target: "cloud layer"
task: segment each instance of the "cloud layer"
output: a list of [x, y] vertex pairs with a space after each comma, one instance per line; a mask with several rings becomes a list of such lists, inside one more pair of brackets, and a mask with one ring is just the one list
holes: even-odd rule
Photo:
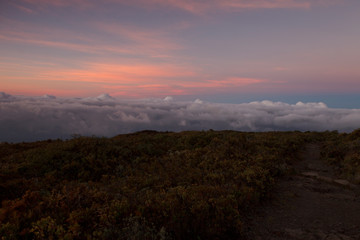
[[329, 108], [323, 103], [299, 103], [292, 105], [287, 103], [266, 101], [237, 104], [220, 104], [205, 102], [198, 99], [192, 102], [179, 102], [170, 97], [163, 99], [130, 100], [128, 101], [115, 99], [105, 93], [95, 98], [58, 98], [48, 95], [41, 97], [24, 97], [14, 96], [4, 93], [0, 93], [0, 141], [16, 142], [23, 141], [32, 141], [53, 138], [70, 138], [72, 134], [106, 136], [111, 136], [143, 130], [173, 131], [214, 129], [215, 130], [266, 131], [280, 130], [321, 131], [330, 130], [351, 131], [360, 127], [360, 109], [337, 109]]

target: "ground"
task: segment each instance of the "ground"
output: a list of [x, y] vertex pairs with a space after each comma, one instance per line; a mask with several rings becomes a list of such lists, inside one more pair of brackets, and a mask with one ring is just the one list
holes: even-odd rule
[[311, 240], [360, 240], [360, 187], [345, 180], [340, 178], [331, 167], [324, 162], [320, 160], [320, 148], [319, 144], [308, 144], [305, 149], [301, 154], [300, 161], [290, 166], [292, 173], [280, 180], [276, 185], [273, 192], [273, 196], [270, 201], [265, 203], [259, 208], [250, 219], [249, 232], [248, 239], [276, 240], [274, 239], [285, 240], [298, 240], [302, 239]]

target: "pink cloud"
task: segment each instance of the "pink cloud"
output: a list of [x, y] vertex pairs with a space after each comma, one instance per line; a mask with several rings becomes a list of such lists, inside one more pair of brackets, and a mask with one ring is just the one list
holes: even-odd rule
[[[27, 35], [26, 33], [17, 33], [18, 36], [12, 36], [6, 36], [2, 34], [0, 34], [0, 40], [15, 42], [19, 42], [24, 43], [37, 45], [47, 47], [52, 47], [65, 49], [82, 52], [93, 53], [99, 52], [100, 49], [98, 47], [94, 47], [83, 44], [78, 44], [66, 42], [48, 40], [33, 38], [31, 38], [31, 35]], [[22, 35], [22, 37], [21, 37], [18, 35]]]
[[326, 5], [342, 2], [344, 0], [180, 0], [134, 0], [130, 1], [126, 0], [105, 0], [100, 3], [88, 0], [54, 0], [50, 1], [46, 0], [22, 0], [25, 2], [37, 6], [44, 6], [63, 7], [70, 6], [84, 9], [89, 8], [99, 8], [104, 2], [119, 3], [117, 4], [135, 5], [139, 7], [153, 8], [162, 7], [172, 7], [196, 14], [201, 14], [216, 10], [231, 11], [237, 11], [245, 9], [261, 9], [284, 8], [309, 8], [312, 6], [321, 4]]
[[28, 67], [24, 64], [7, 62], [3, 62], [0, 68], [0, 73], [3, 79], [21, 81], [28, 81], [32, 80], [49, 82], [54, 81], [63, 81], [97, 83], [108, 83], [122, 85], [144, 85], [156, 82], [160, 82], [165, 85], [166, 79], [179, 78], [185, 78], [192, 77], [196, 75], [195, 71], [189, 67], [167, 64], [146, 64], [142, 63], [134, 64], [95, 63], [79, 63], [79, 68], [65, 68], [59, 65], [50, 65], [48, 66], [40, 64]]
[[[179, 80], [175, 82], [167, 81], [169, 82], [163, 82], [143, 84], [127, 85], [104, 85], [103, 88], [107, 88], [110, 91], [115, 89], [117, 90], [111, 94], [115, 95], [119, 94], [123, 96], [125, 95], [133, 97], [155, 96], [182, 95], [196, 95], [204, 93], [210, 93], [237, 92], [241, 92], [249, 86], [268, 82], [268, 80], [263, 79], [251, 78], [231, 77], [220, 80], [196, 81]], [[202, 78], [199, 75], [194, 78]]]
[[12, 89], [21, 90], [27, 89], [31, 92], [41, 89], [40, 93], [45, 89], [51, 90], [54, 86], [58, 86], [54, 89], [63, 89], [64, 92], [53, 91], [55, 90], [44, 92], [55, 95], [59, 94], [63, 95], [66, 89], [73, 93], [76, 92], [99, 92], [95, 93], [108, 92], [114, 95], [119, 94], [130, 97], [158, 96], [195, 94], [217, 92], [229, 92], [238, 91], [249, 86], [267, 82], [263, 79], [252, 78], [230, 77], [218, 80], [202, 80], [204, 77], [200, 70], [192, 67], [173, 64], [158, 64], [140, 63], [134, 64], [98, 63], [82, 63], [77, 69], [65, 68], [58, 65], [42, 63], [33, 63], [33, 65], [28, 67], [23, 63], [13, 63], [7, 60], [1, 63], [0, 71], [0, 75], [8, 92]]
[[88, 0], [21, 0], [25, 3], [30, 4], [36, 7], [41, 8], [48, 6], [59, 7], [65, 7], [69, 6], [76, 7], [84, 9], [86, 8], [95, 7], [95, 5], [92, 1]]
[[294, 0], [239, 0], [223, 0], [218, 2], [220, 6], [225, 8], [240, 9], [247, 9], [266, 8], [270, 9], [273, 8], [310, 8], [312, 4], [313, 6], [314, 1]]
[[[237, 91], [241, 88], [256, 84], [269, 82], [265, 79], [251, 78], [233, 77], [226, 78], [217, 80], [208, 80], [186, 81], [179, 81], [173, 86], [180, 89], [188, 94], [192, 94], [202, 92], [221, 92], [226, 91], [228, 92]], [[202, 78], [201, 75], [197, 75], [198, 80]]]
[[30, 8], [17, 4], [13, 2], [10, 2], [11, 4], [21, 11], [26, 13], [28, 14], [32, 14], [36, 13], [36, 11]]
[[114, 24], [108, 23], [99, 23], [95, 24], [99, 30], [118, 38], [125, 38], [132, 42], [132, 43], [142, 47], [144, 49], [150, 49], [171, 50], [175, 50], [183, 48], [173, 40], [170, 40], [165, 31], [150, 29], [152, 30], [137, 27], [133, 26]]
[[98, 82], [109, 83], [116, 83], [122, 85], [130, 84], [133, 85], [156, 81], [160, 81], [164, 78], [185, 77], [193, 76], [195, 73], [183, 67], [179, 67], [174, 65], [164, 64], [159, 65], [143, 64], [123, 65], [119, 64], [94, 63], [84, 64], [83, 69], [67, 69], [42, 72], [43, 78], [72, 81]]
[[165, 84], [139, 84], [141, 85], [131, 86], [118, 86], [106, 85], [102, 86], [102, 88], [107, 90], [107, 92], [111, 92], [111, 95], [116, 96], [124, 96], [133, 98], [156, 97], [163, 97], [171, 95], [185, 95], [190, 93], [191, 92], [184, 90], [186, 89], [181, 89], [177, 87]]
[[240, 92], [245, 90], [250, 86], [255, 86], [259, 84], [267, 84], [269, 81], [265, 79], [254, 78], [232, 77], [216, 80], [206, 80], [193, 82], [189, 82], [185, 81], [177, 84], [178, 88], [183, 90], [184, 93], [189, 94], [209, 93], [232, 92]]
[[13, 88], [5, 88], [4, 90], [8, 93], [12, 95], [36, 96], [42, 96], [46, 94], [49, 94], [57, 96], [70, 96], [68, 97], [75, 96], [80, 97], [89, 95], [89, 92], [79, 89], [57, 89], [50, 86], [42, 86], [42, 88], [41, 89], [37, 87], [31, 86], [27, 86], [21, 85], [23, 86], [20, 86], [14, 90]]
[[215, 87], [239, 87], [254, 84], [263, 83], [267, 81], [263, 79], [251, 78], [233, 77], [231, 77], [223, 80], [217, 80], [209, 81], [210, 86]]
[[[104, 23], [98, 23], [94, 24], [96, 29], [94, 32], [75, 32], [63, 29], [55, 29], [44, 26], [4, 19], [4, 27], [0, 33], [0, 41], [3, 41], [30, 44], [47, 47], [64, 49], [72, 51], [89, 53], [98, 55], [112, 53], [159, 58], [172, 58], [171, 52], [183, 48], [175, 40], [167, 37], [167, 31], [155, 30], [150, 30], [133, 26], [127, 26]], [[100, 37], [105, 33], [112, 35], [112, 42], [106, 41]]]
[[152, 7], [157, 6], [168, 6], [179, 9], [196, 14], [203, 14], [208, 12], [220, 10], [225, 11], [237, 11], [247, 9], [262, 9], [285, 8], [309, 8], [314, 5], [318, 4], [322, 2], [321, 0], [260, 0], [209, 0], [205, 1], [191, 0], [185, 0], [181, 1], [173, 0], [136, 0], [131, 2], [131, 4], [135, 4]]

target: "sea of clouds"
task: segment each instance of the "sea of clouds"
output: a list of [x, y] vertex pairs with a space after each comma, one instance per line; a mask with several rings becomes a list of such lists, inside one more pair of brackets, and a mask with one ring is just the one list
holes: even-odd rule
[[313, 131], [337, 130], [341, 132], [350, 132], [360, 127], [360, 109], [341, 109], [329, 108], [323, 103], [305, 103], [299, 102], [293, 105], [281, 102], [264, 101], [238, 104], [223, 104], [204, 102], [198, 99], [194, 101], [177, 101], [170, 97], [161, 99], [125, 100], [116, 99], [106, 94], [93, 98], [58, 98], [48, 95], [36, 97], [13, 96], [0, 91], [0, 142], [15, 142], [62, 138], [66, 139], [76, 134], [88, 136], [94, 135], [107, 137], [144, 130], [171, 131], [196, 130], [226, 130], [253, 131], [286, 131], [290, 130]]

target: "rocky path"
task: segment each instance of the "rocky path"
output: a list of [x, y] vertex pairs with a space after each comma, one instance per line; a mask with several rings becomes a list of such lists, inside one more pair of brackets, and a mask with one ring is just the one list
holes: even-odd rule
[[249, 239], [280, 240], [288, 239], [291, 240], [318, 240], [360, 240], [360, 187], [338, 177], [334, 172], [332, 168], [320, 160], [320, 147], [316, 144], [309, 144], [301, 154], [301, 161], [297, 163], [293, 166], [295, 173], [288, 177], [283, 179], [276, 185], [273, 199], [259, 208], [251, 222]]

